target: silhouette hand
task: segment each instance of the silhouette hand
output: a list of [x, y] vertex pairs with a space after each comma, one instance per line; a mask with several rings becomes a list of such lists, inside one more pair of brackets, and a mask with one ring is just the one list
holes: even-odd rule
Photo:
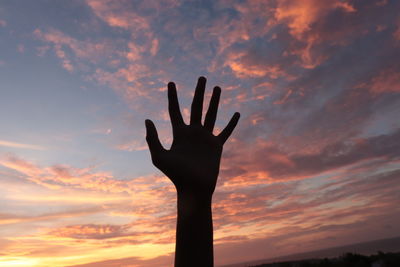
[[239, 113], [235, 113], [226, 127], [218, 136], [214, 136], [212, 132], [215, 124], [221, 90], [218, 86], [214, 88], [208, 110], [203, 125], [201, 124], [202, 116], [203, 102], [206, 83], [206, 78], [200, 77], [197, 84], [191, 108], [190, 124], [186, 125], [183, 120], [179, 106], [175, 84], [171, 81], [168, 85], [168, 91], [169, 113], [172, 125], [173, 133], [173, 141], [170, 150], [166, 150], [161, 144], [159, 140], [156, 128], [151, 120], [146, 120], [146, 130], [147, 134], [146, 138], [150, 151], [153, 164], [165, 174], [174, 184], [179, 194], [180, 193], [198, 196], [211, 196], [214, 192], [218, 176], [223, 145], [229, 137], [234, 129], [240, 117]]

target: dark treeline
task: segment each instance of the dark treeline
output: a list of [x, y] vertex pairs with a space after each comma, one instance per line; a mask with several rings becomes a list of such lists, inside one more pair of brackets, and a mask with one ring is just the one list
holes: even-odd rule
[[361, 254], [347, 253], [342, 256], [335, 258], [313, 259], [293, 261], [265, 264], [253, 266], [251, 267], [400, 267], [400, 252], [396, 253], [389, 253], [377, 252], [379, 253], [368, 256], [362, 255]]

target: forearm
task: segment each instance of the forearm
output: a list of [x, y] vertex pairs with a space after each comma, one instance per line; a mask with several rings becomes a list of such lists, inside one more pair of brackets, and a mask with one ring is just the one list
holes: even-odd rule
[[213, 237], [212, 214], [211, 205], [212, 195], [202, 196], [198, 197], [193, 194], [186, 193], [186, 194], [178, 192], [178, 213], [176, 238], [175, 267], [213, 267]]

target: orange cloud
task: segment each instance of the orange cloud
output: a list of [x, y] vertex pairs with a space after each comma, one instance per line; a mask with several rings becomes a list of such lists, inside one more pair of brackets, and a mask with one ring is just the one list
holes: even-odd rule
[[228, 66], [236, 77], [241, 79], [246, 78], [251, 78], [268, 77], [272, 79], [276, 79], [282, 77], [289, 78], [286, 72], [278, 65], [258, 64], [248, 59], [246, 53], [240, 53], [236, 54], [232, 54], [228, 55], [224, 63], [224, 66]]
[[[128, 2], [110, 1], [87, 0], [86, 3], [94, 15], [109, 26], [115, 28], [119, 28], [131, 36], [127, 42], [121, 38], [118, 43], [114, 40], [77, 40], [57, 30], [49, 30], [45, 32], [36, 29], [35, 34], [38, 38], [53, 44], [56, 54], [62, 61], [63, 67], [70, 71], [74, 70], [78, 66], [83, 66], [86, 73], [85, 78], [109, 87], [116, 91], [131, 107], [138, 108], [138, 105], [143, 105], [143, 101], [137, 101], [138, 96], [153, 99], [152, 92], [158, 92], [160, 82], [165, 82], [162, 68], [158, 71], [149, 66], [152, 57], [156, 57], [160, 47], [160, 41], [153, 32], [151, 25], [151, 17], [145, 16], [139, 10], [143, 8], [145, 11], [149, 8], [159, 9], [176, 6], [175, 1], [163, 1], [163, 3], [137, 3], [134, 8], [127, 7]], [[107, 68], [102, 67], [98, 67], [100, 61], [106, 61]], [[96, 63], [96, 69], [91, 69], [88, 63]], [[74, 55], [70, 55], [67, 50], [71, 50]]]
[[[3, 166], [14, 170], [26, 175], [25, 179], [36, 184], [40, 188], [30, 188], [25, 186], [22, 190], [14, 191], [6, 197], [12, 201], [19, 201], [22, 203], [35, 203], [39, 202], [43, 205], [54, 202], [60, 205], [75, 206], [80, 204], [91, 205], [102, 205], [100, 211], [106, 214], [109, 210], [113, 210], [107, 217], [112, 216], [131, 217], [141, 220], [145, 229], [153, 227], [155, 216], [159, 221], [166, 220], [156, 227], [159, 229], [173, 229], [174, 221], [174, 216], [170, 217], [174, 212], [173, 204], [176, 196], [173, 186], [166, 178], [158, 176], [137, 177], [129, 180], [119, 180], [114, 178], [111, 174], [102, 172], [95, 172], [90, 168], [74, 168], [63, 165], [56, 165], [49, 167], [41, 168], [27, 161], [15, 157], [8, 156], [0, 162]], [[7, 217], [3, 223], [15, 223], [33, 220], [38, 220], [38, 218], [13, 218]], [[42, 220], [51, 219], [46, 215]], [[60, 215], [54, 215], [55, 219]], [[145, 203], [142, 199], [146, 199]]]
[[393, 69], [389, 69], [381, 72], [378, 76], [373, 78], [370, 85], [370, 89], [372, 93], [378, 94], [386, 92], [400, 92], [400, 72], [397, 71]]
[[104, 172], [94, 172], [92, 168], [75, 168], [65, 165], [56, 165], [49, 167], [40, 167], [30, 162], [11, 155], [6, 155], [1, 159], [0, 164], [8, 168], [19, 172], [25, 175], [27, 179], [47, 188], [56, 190], [64, 188], [71, 188], [89, 190], [94, 190], [99, 192], [122, 193], [127, 193], [138, 199], [151, 196], [149, 202], [156, 197], [163, 197], [170, 194], [168, 191], [166, 192], [147, 192], [155, 187], [168, 184], [168, 181], [162, 177], [154, 176], [139, 177], [129, 180], [119, 180], [114, 178], [110, 173]]
[[323, 39], [319, 32], [313, 29], [318, 21], [326, 16], [330, 12], [336, 9], [340, 9], [347, 13], [356, 12], [356, 10], [352, 5], [347, 2], [337, 1], [330, 1], [327, 3], [316, 0], [295, 1], [291, 0], [279, 0], [277, 4], [274, 14], [277, 23], [283, 23], [287, 25], [290, 34], [299, 41], [305, 43], [305, 46], [298, 48], [291, 49], [289, 53], [297, 55], [300, 57], [303, 67], [311, 69], [319, 65], [327, 59], [327, 55], [314, 53], [314, 47], [322, 42]]
[[[346, 176], [337, 176], [329, 180], [324, 179], [313, 185], [299, 181], [288, 183], [272, 183], [259, 167], [248, 169], [242, 159], [243, 173], [237, 176], [231, 174], [231, 178], [227, 177], [224, 169], [216, 194], [213, 207], [216, 245], [216, 253], [221, 253], [224, 247], [235, 246], [269, 237], [277, 237], [275, 245], [281, 244], [289, 254], [292, 248], [287, 245], [291, 242], [308, 242], [312, 239], [319, 239], [336, 229], [339, 237], [344, 228], [373, 216], [377, 216], [389, 208], [381, 208], [386, 205], [395, 205], [391, 197], [398, 188], [397, 171], [383, 179], [379, 174], [366, 177], [362, 175], [358, 177], [353, 175], [365, 174], [365, 170], [346, 171]], [[51, 249], [50, 244], [56, 244], [72, 248], [64, 250], [63, 257], [70, 255], [84, 255], [79, 263], [86, 263], [109, 259], [123, 258], [129, 255], [140, 255], [139, 248], [146, 248], [150, 259], [173, 250], [175, 223], [175, 194], [173, 186], [166, 187], [167, 180], [160, 177], [141, 177], [126, 181], [117, 181], [110, 175], [97, 174], [98, 182], [92, 181], [92, 177], [97, 175], [90, 169], [79, 169], [59, 164], [36, 172], [23, 171], [28, 175], [43, 175], [47, 178], [46, 183], [56, 182], [63, 186], [57, 192], [65, 192], [66, 186], [105, 193], [103, 197], [120, 192], [129, 192], [129, 197], [114, 205], [107, 204], [89, 209], [47, 214], [34, 217], [19, 216], [7, 214], [0, 215], [3, 224], [14, 225], [25, 222], [48, 222], [35, 235], [22, 237], [14, 242], [22, 242], [26, 245], [23, 249], [30, 252], [30, 260], [38, 258], [40, 263], [51, 262], [56, 266], [55, 259], [45, 252], [37, 249], [38, 246]], [[292, 168], [293, 158], [281, 152], [272, 149], [264, 155], [271, 155], [262, 162], [271, 161], [283, 168]], [[10, 166], [14, 169], [35, 169], [34, 164], [28, 164], [20, 159], [18, 163], [19, 168]], [[111, 222], [102, 224], [94, 223], [102, 214], [110, 217], [101, 218]], [[131, 215], [130, 222], [117, 223], [119, 217]], [[233, 186], [238, 176], [243, 179], [238, 186]], [[332, 214], [339, 214], [334, 223], [330, 223]], [[8, 249], [15, 249], [17, 243], [13, 243]], [[73, 250], [79, 244], [80, 252]], [[130, 263], [141, 262], [131, 258]], [[114, 248], [119, 249], [119, 253], [115, 254]], [[255, 159], [261, 156], [255, 152]], [[229, 164], [235, 164], [231, 157]], [[71, 261], [62, 258], [63, 263]], [[236, 260], [251, 259], [244, 257]], [[228, 168], [225, 161], [223, 168]], [[155, 249], [161, 249], [156, 254]], [[98, 252], [102, 251], [100, 259]], [[257, 253], [250, 256], [257, 257]]]
[[28, 176], [37, 176], [42, 174], [43, 173], [41, 169], [36, 166], [32, 163], [28, 161], [26, 161], [12, 155], [5, 155], [7, 156], [3, 156], [0, 160], [0, 164], [8, 168], [15, 170]]
[[124, 3], [108, 0], [104, 1], [100, 0], [87, 0], [86, 2], [88, 6], [92, 9], [95, 14], [111, 26], [116, 27], [138, 31], [139, 30], [148, 30], [150, 27], [148, 21], [143, 17], [135, 13], [128, 10], [123, 7]]
[[326, 144], [322, 145], [314, 151], [309, 151], [300, 149], [295, 152], [288, 152], [288, 145], [291, 141], [289, 137], [287, 142], [283, 141], [285, 145], [279, 143], [280, 139], [276, 140], [278, 143], [274, 143], [271, 136], [269, 143], [260, 138], [250, 143], [243, 143], [239, 140], [232, 144], [227, 155], [226, 159], [222, 161], [221, 175], [222, 179], [219, 183], [228, 188], [239, 188], [245, 186], [266, 185], [277, 182], [295, 181], [309, 179], [318, 176], [325, 176], [353, 166], [367, 162], [381, 161], [394, 162], [399, 155], [397, 151], [398, 146], [393, 145], [393, 140], [400, 135], [400, 131], [398, 130], [389, 134], [376, 136], [359, 140], [341, 140], [334, 142], [332, 140]]
[[346, 2], [340, 1], [331, 1], [327, 3], [316, 0], [306, 0], [302, 1], [288, 0], [279, 0], [275, 12], [275, 17], [279, 23], [286, 23], [289, 28], [292, 35], [301, 41], [305, 37], [304, 34], [311, 30], [311, 28], [319, 19], [327, 14], [330, 10], [339, 8], [347, 12], [356, 12], [355, 8], [350, 4]]
[[[53, 45], [53, 48], [57, 57], [61, 60], [63, 68], [71, 72], [75, 70], [75, 66], [83, 63], [73, 58], [75, 57], [78, 59], [85, 59], [91, 62], [98, 62], [104, 59], [106, 55], [113, 51], [109, 43], [103, 43], [93, 42], [86, 40], [82, 41], [71, 37], [65, 34], [60, 31], [54, 29], [50, 29], [45, 32], [39, 29], [34, 30], [34, 34], [37, 38], [42, 40]], [[66, 48], [71, 49], [74, 55], [68, 55]], [[72, 62], [77, 61], [74, 63]]]
[[126, 227], [117, 225], [105, 225], [88, 224], [84, 225], [73, 225], [55, 229], [56, 230], [51, 230], [48, 234], [53, 236], [60, 237], [69, 237], [77, 239], [102, 239], [116, 237], [126, 235], [126, 230], [127, 231]]
[[234, 73], [238, 78], [257, 77], [261, 77], [268, 76], [272, 78], [276, 78], [282, 75], [283, 71], [281, 70], [277, 67], [272, 66], [268, 68], [269, 67], [261, 66], [252, 66], [244, 65], [241, 63], [237, 61], [232, 61], [226, 63], [232, 70]]
[[274, 101], [274, 104], [278, 104], [279, 105], [284, 104], [286, 103], [293, 92], [293, 90], [289, 89], [284, 96], [280, 99], [276, 101]]
[[29, 223], [33, 222], [46, 221], [57, 220], [65, 218], [72, 218], [76, 217], [89, 215], [101, 212], [103, 209], [100, 207], [92, 207], [85, 209], [80, 209], [67, 211], [42, 214], [36, 216], [28, 215], [20, 215], [10, 214], [6, 213], [0, 214], [0, 224], [12, 224]]
[[115, 146], [115, 148], [119, 150], [130, 151], [141, 151], [149, 149], [146, 143], [142, 141], [138, 141], [135, 139], [134, 139], [127, 142], [121, 143]]
[[361, 83], [355, 86], [355, 88], [368, 88], [371, 94], [376, 95], [374, 96], [379, 95], [385, 93], [393, 93], [400, 92], [400, 73], [394, 68], [387, 68], [389, 69], [382, 70], [367, 83]]
[[[11, 210], [14, 204], [20, 208], [14, 213], [0, 213], [0, 222], [5, 230], [0, 235], [0, 244], [3, 236], [9, 240], [5, 248], [2, 244], [4, 254], [16, 256], [29, 253], [29, 256], [21, 256], [18, 261], [28, 263], [36, 262], [34, 266], [63, 266], [67, 264], [91, 262], [108, 259], [121, 258], [132, 255], [147, 259], [170, 253], [173, 248], [175, 224], [175, 193], [172, 185], [164, 178], [158, 176], [140, 177], [124, 181], [116, 179], [109, 173], [95, 171], [91, 168], [75, 168], [65, 165], [56, 165], [48, 167], [40, 167], [33, 163], [15, 156], [6, 155], [0, 160], [0, 165], [19, 173], [15, 179], [2, 180], [3, 193], [2, 200], [6, 199], [6, 209]], [[8, 257], [0, 257], [0, 263], [16, 261]], [[53, 249], [63, 253], [48, 253]], [[93, 223], [101, 220], [102, 224]], [[75, 260], [68, 259], [71, 255]], [[18, 236], [12, 235], [18, 231]], [[1, 174], [8, 176], [6, 172]]]

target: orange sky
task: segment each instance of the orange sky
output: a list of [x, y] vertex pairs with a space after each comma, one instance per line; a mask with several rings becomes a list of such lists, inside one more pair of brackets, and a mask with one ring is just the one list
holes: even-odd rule
[[222, 126], [236, 110], [243, 115], [237, 129], [225, 148], [213, 206], [216, 265], [235, 263], [396, 236], [396, 227], [400, 222], [400, 121], [400, 67], [399, 63], [400, 29], [399, 2], [394, 0], [337, 0], [326, 2], [315, 0], [184, 1], [180, 0], [144, 1], [112, 0], [60, 1], [5, 1], [0, 3], [0, 180], [0, 266], [76, 266], [172, 266], [175, 241], [176, 199], [174, 187], [151, 163], [144, 136], [144, 119], [153, 118], [167, 148], [172, 140], [166, 105], [166, 83], [176, 81], [184, 118], [188, 118], [188, 108], [197, 76], [203, 75], [208, 78], [207, 100], [214, 84], [223, 89], [217, 128]]

